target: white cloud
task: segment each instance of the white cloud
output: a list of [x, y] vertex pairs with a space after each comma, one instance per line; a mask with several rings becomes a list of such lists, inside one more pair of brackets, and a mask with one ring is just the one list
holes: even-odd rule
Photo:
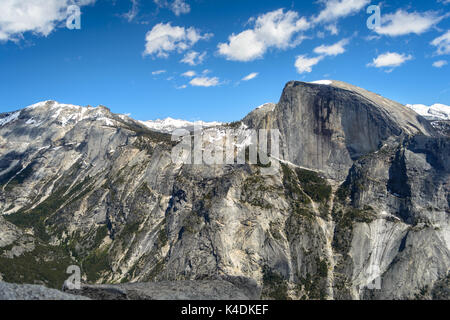
[[315, 23], [328, 22], [334, 21], [340, 18], [354, 14], [358, 12], [371, 2], [369, 0], [321, 0], [320, 2], [324, 3], [325, 7], [314, 20]]
[[172, 27], [171, 23], [165, 24], [161, 23], [154, 26], [153, 29], [146, 34], [146, 42], [144, 55], [153, 55], [155, 54], [159, 57], [165, 58], [169, 56], [169, 52], [173, 51], [182, 52], [190, 48], [199, 41], [209, 39], [213, 34], [201, 34], [198, 30], [191, 27], [187, 28], [176, 26]]
[[450, 31], [449, 29], [446, 33], [439, 37], [435, 39], [431, 42], [432, 45], [437, 47], [437, 51], [435, 52], [439, 55], [450, 54]]
[[176, 87], [176, 89], [183, 89], [187, 88], [187, 85], [183, 85]]
[[257, 35], [253, 30], [247, 30], [237, 35], [233, 35], [229, 37], [229, 44], [225, 43], [220, 43], [218, 47], [219, 47], [219, 53], [224, 56], [229, 60], [244, 61], [250, 61], [262, 57], [265, 52], [267, 48], [263, 40], [260, 40]]
[[345, 51], [344, 45], [345, 46], [349, 43], [349, 39], [342, 39], [342, 40], [330, 46], [322, 45], [314, 49], [314, 52], [320, 55], [335, 56], [341, 54], [343, 54]]
[[203, 63], [204, 59], [206, 56], [206, 52], [201, 53], [194, 51], [190, 51], [185, 55], [181, 61], [182, 62], [190, 65], [193, 66]]
[[392, 36], [399, 36], [413, 33], [419, 35], [427, 31], [442, 20], [445, 16], [438, 16], [436, 12], [413, 12], [409, 13], [401, 9], [392, 14], [383, 14], [381, 17], [381, 26], [374, 29], [378, 34]]
[[333, 35], [336, 35], [340, 32], [339, 31], [336, 24], [331, 24], [329, 25], [328, 25], [324, 28], [328, 31]]
[[437, 61], [432, 64], [434, 66], [432, 67], [440, 68], [448, 64], [449, 63], [445, 60], [440, 60], [438, 61]]
[[242, 81], [248, 81], [256, 78], [259, 74], [260, 73], [254, 73], [256, 72], [252, 73], [251, 73], [243, 78]]
[[188, 71], [184, 73], [183, 72], [182, 76], [191, 78], [196, 76], [196, 72], [194, 71]]
[[175, 0], [171, 1], [165, 0], [154, 0], [155, 4], [162, 8], [167, 8], [171, 10], [176, 16], [189, 13], [191, 9], [189, 4], [184, 0]]
[[131, 0], [132, 4], [130, 11], [124, 14], [123, 13], [123, 18], [124, 17], [130, 22], [137, 16], [139, 7], [138, 9], [139, 3], [138, 5], [138, 0]]
[[31, 32], [37, 35], [44, 36], [48, 36], [58, 25], [66, 25], [61, 23], [69, 17], [67, 10], [70, 5], [75, 4], [82, 6], [92, 4], [96, 0], [80, 0], [76, 1], [64, 0], [0, 0], [0, 41], [16, 41], [23, 38], [23, 34], [27, 32]]
[[157, 71], [153, 71], [152, 74], [153, 75], [159, 75], [167, 72], [165, 71], [167, 70], [155, 70]]
[[296, 12], [292, 11], [284, 12], [283, 8], [259, 16], [255, 19], [249, 19], [252, 23], [254, 20], [254, 28], [246, 30], [236, 35], [232, 34], [229, 38], [227, 43], [218, 44], [219, 54], [225, 56], [227, 60], [244, 61], [251, 61], [262, 57], [268, 49], [274, 47], [280, 49], [285, 49], [297, 46], [301, 41], [303, 37], [293, 37], [299, 32], [307, 29], [311, 26], [304, 17], [300, 18]]
[[364, 37], [364, 40], [368, 41], [372, 41], [381, 39], [381, 36], [377, 35], [370, 35], [366, 37]]
[[217, 86], [219, 83], [219, 79], [216, 77], [208, 78], [210, 77], [196, 77], [191, 80], [190, 83], [193, 86], [208, 87]]
[[173, 2], [171, 8], [175, 15], [179, 16], [180, 15], [189, 13], [191, 9], [190, 8], [189, 4], [182, 0], [176, 0], [174, 1]]
[[295, 64], [298, 73], [302, 74], [303, 73], [309, 73], [312, 71], [312, 67], [317, 64], [321, 61], [327, 56], [336, 56], [342, 54], [346, 51], [345, 46], [349, 43], [349, 39], [343, 39], [338, 42], [334, 44], [328, 46], [326, 45], [322, 45], [315, 48], [314, 51], [318, 56], [309, 59], [306, 55], [297, 56]]
[[298, 73], [302, 74], [303, 73], [309, 73], [312, 71], [312, 67], [320, 62], [323, 58], [323, 56], [313, 57], [315, 58], [309, 58], [305, 55], [299, 55], [301, 56], [297, 56], [296, 60], [295, 65], [296, 68]]
[[397, 67], [401, 65], [405, 62], [414, 58], [410, 55], [401, 54], [393, 52], [386, 52], [388, 53], [381, 54], [377, 57], [373, 59], [373, 62], [368, 64], [368, 66], [377, 67], [377, 68], [390, 67]]

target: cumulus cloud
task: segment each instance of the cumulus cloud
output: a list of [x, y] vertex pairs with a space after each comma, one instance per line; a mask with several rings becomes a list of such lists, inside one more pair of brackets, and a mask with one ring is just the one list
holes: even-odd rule
[[186, 14], [190, 12], [191, 10], [190, 5], [184, 0], [175, 0], [171, 1], [163, 0], [154, 0], [155, 4], [157, 4], [159, 7], [166, 8], [170, 9], [176, 16], [180, 16], [182, 14]]
[[440, 68], [448, 64], [449, 63], [445, 60], [440, 60], [438, 61], [437, 61], [432, 64], [434, 66], [432, 67]]
[[427, 31], [442, 20], [446, 16], [438, 16], [436, 12], [413, 12], [409, 13], [401, 9], [392, 14], [383, 14], [381, 17], [381, 26], [374, 29], [378, 34], [392, 36], [399, 36], [413, 33], [419, 35]]
[[192, 86], [205, 87], [211, 87], [219, 85], [219, 79], [216, 77], [208, 78], [210, 77], [196, 77], [191, 80], [190, 83]]
[[256, 78], [259, 74], [260, 73], [253, 72], [255, 73], [251, 73], [246, 76], [241, 80], [243, 81], [248, 81]]
[[56, 27], [66, 24], [61, 23], [68, 18], [68, 8], [75, 3], [80, 6], [92, 4], [96, 0], [78, 0], [74, 1], [68, 0], [0, 0], [0, 41], [16, 41], [23, 38], [23, 34], [27, 32], [31, 32], [37, 35], [44, 36], [48, 36]]
[[344, 47], [349, 43], [349, 39], [342, 39], [342, 40], [334, 44], [329, 46], [323, 45], [320, 46], [315, 48], [314, 51], [317, 54], [330, 56], [334, 56], [345, 53], [345, 49]]
[[386, 52], [388, 53], [381, 54], [377, 57], [373, 59], [373, 62], [368, 64], [368, 66], [377, 67], [375, 68], [392, 67], [397, 67], [401, 65], [407, 61], [412, 59], [413, 57], [410, 55], [401, 54], [393, 52]]
[[213, 34], [202, 34], [196, 29], [191, 27], [187, 28], [177, 26], [173, 26], [169, 23], [165, 24], [161, 23], [154, 26], [153, 29], [146, 34], [146, 42], [144, 55], [155, 55], [158, 57], [167, 58], [171, 51], [183, 52], [189, 49], [199, 41], [209, 39]]
[[329, 22], [337, 20], [343, 17], [358, 13], [362, 9], [367, 6], [370, 2], [370, 0], [321, 0], [322, 3], [325, 4], [325, 8], [320, 12], [318, 16], [312, 20], [316, 23]]
[[188, 71], [184, 73], [183, 72], [182, 76], [191, 78], [196, 76], [196, 72], [194, 71]]
[[291, 11], [284, 12], [283, 8], [259, 16], [255, 19], [250, 19], [250, 23], [254, 23], [253, 29], [248, 29], [238, 34], [232, 34], [229, 38], [227, 43], [219, 43], [218, 48], [219, 54], [224, 56], [227, 60], [244, 61], [251, 61], [263, 57], [267, 50], [272, 47], [280, 49], [285, 49], [297, 46], [303, 38], [301, 36], [295, 37], [299, 32], [308, 29], [310, 25], [305, 18], [299, 17], [298, 13]]
[[193, 66], [203, 63], [204, 59], [206, 56], [206, 52], [201, 53], [194, 51], [190, 51], [185, 55], [181, 61], [182, 62], [190, 65]]
[[431, 43], [433, 46], [437, 47], [437, 49], [436, 53], [439, 55], [450, 54], [450, 31], [449, 29], [446, 33], [439, 37], [433, 40]]
[[296, 60], [295, 65], [296, 68], [298, 73], [302, 74], [303, 73], [309, 73], [312, 71], [312, 67], [320, 62], [324, 57], [322, 56], [315, 57], [311, 58], [309, 58], [305, 55], [299, 55], [301, 56], [297, 56]]

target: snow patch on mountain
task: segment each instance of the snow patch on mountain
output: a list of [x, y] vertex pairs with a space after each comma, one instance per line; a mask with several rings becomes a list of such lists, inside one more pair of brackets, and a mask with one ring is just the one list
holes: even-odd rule
[[407, 104], [406, 107], [407, 107], [415, 111], [415, 112], [429, 120], [450, 120], [450, 106], [445, 105], [441, 104], [435, 104], [431, 106], [427, 106], [422, 104]]
[[48, 100], [46, 101], [42, 101], [29, 106], [25, 107], [25, 110], [31, 110], [44, 106], [49, 103], [51, 103], [54, 101]]
[[194, 126], [200, 126], [204, 128], [219, 126], [224, 123], [218, 122], [211, 122], [197, 121], [193, 122], [185, 120], [176, 119], [170, 118], [145, 121], [139, 121], [148, 128], [152, 130], [166, 133], [170, 133], [177, 129], [185, 129], [189, 130], [194, 128]]
[[0, 118], [0, 127], [5, 125], [18, 119], [21, 113], [22, 112], [18, 111], [10, 114], [7, 114], [6, 117], [2, 118]]
[[332, 83], [332, 81], [330, 80], [316, 80], [318, 81], [309, 82], [313, 84], [327, 85], [331, 85]]
[[263, 109], [270, 108], [270, 111], [274, 111], [276, 104], [272, 103], [266, 103], [264, 104], [259, 106], [254, 110], [259, 110]]

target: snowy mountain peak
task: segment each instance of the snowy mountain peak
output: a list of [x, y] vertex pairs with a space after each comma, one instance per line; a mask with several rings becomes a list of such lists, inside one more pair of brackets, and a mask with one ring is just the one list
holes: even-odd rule
[[415, 111], [415, 112], [429, 120], [450, 120], [450, 106], [449, 106], [442, 104], [436, 104], [429, 106], [428, 106], [421, 104], [407, 104], [406, 107], [407, 107]]
[[[121, 114], [114, 115], [107, 107], [100, 105], [96, 107], [88, 106], [81, 106], [61, 103], [52, 100], [49, 100], [36, 103], [18, 111], [0, 114], [0, 127], [19, 120], [23, 120], [23, 124], [35, 127], [45, 123], [55, 122], [63, 127], [74, 125], [83, 120], [98, 121], [104, 122], [104, 125], [111, 126], [116, 125], [117, 117], [123, 120], [129, 120], [133, 121], [129, 116]], [[146, 121], [137, 121], [151, 130], [165, 133], [169, 133], [177, 129], [191, 129], [195, 126], [201, 126], [205, 128], [223, 125], [219, 122], [190, 121], [184, 120], [169, 118]]]
[[25, 108], [25, 110], [45, 109], [67, 108], [73, 109], [88, 108], [93, 108], [89, 106], [88, 107], [84, 107], [76, 105], [59, 103], [59, 102], [52, 100], [46, 100], [48, 101], [44, 101], [36, 103]]
[[71, 104], [65, 104], [50, 100], [36, 103], [16, 112], [5, 113], [0, 115], [0, 127], [20, 119], [27, 125], [37, 126], [44, 123], [56, 122], [58, 124], [64, 127], [68, 125], [74, 125], [80, 121], [85, 120], [103, 121], [107, 125], [113, 126], [113, 115], [108, 108], [101, 106], [96, 107], [86, 106], [85, 107]]

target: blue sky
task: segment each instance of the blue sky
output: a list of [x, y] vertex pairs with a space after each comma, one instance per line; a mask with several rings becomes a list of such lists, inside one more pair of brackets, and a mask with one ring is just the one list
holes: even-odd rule
[[[292, 80], [311, 81], [323, 79], [342, 80], [370, 90], [402, 103], [419, 103], [429, 105], [436, 103], [450, 104], [450, 0], [409, 1], [331, 0], [308, 1], [226, 0], [1, 0], [0, 8], [0, 112], [12, 111], [46, 99], [80, 105], [104, 105], [117, 113], [130, 113], [135, 119], [146, 120], [169, 117], [191, 120], [231, 121], [240, 119], [257, 106], [267, 102], [277, 102], [286, 82]], [[81, 30], [66, 29], [67, 8], [73, 1], [81, 7]], [[365, 12], [370, 5], [379, 5], [381, 12], [380, 26], [371, 30], [366, 23], [370, 15]]]

